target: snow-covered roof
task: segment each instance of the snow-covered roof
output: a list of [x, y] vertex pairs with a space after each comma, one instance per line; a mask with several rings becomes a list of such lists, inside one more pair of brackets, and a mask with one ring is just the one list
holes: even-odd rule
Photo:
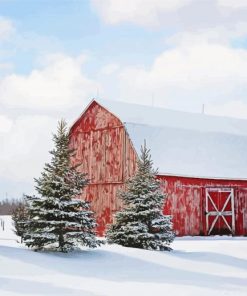
[[232, 118], [212, 116], [202, 114], [182, 112], [149, 106], [139, 105], [115, 101], [100, 100], [96, 99], [97, 102], [119, 118], [125, 125], [135, 148], [138, 154], [145, 138], [148, 148], [150, 148], [154, 166], [158, 168], [160, 174], [165, 174], [187, 176], [210, 178], [237, 179], [247, 179], [247, 120]]

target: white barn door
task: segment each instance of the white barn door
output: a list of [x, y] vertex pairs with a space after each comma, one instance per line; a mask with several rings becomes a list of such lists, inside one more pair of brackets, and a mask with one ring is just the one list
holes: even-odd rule
[[235, 231], [235, 226], [234, 203], [234, 190], [231, 188], [206, 188], [205, 212], [206, 216], [206, 227], [207, 235], [217, 235], [230, 234], [234, 235]]

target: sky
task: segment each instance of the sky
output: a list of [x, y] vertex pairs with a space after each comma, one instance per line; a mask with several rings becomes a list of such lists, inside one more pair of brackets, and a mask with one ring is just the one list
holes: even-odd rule
[[7, 197], [20, 198], [23, 193], [30, 194], [34, 192], [33, 178], [39, 177], [45, 162], [49, 161], [49, 152], [52, 148], [52, 133], [56, 132], [57, 120], [65, 118], [69, 125], [76, 119], [91, 99], [97, 97], [112, 100], [118, 100], [192, 112], [201, 112], [203, 103], [206, 114], [247, 118], [247, 0], [51, 0], [0, 0], [0, 199]]

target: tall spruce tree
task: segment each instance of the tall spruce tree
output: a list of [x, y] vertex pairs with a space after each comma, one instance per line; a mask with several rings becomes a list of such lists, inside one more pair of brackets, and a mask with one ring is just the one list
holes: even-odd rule
[[35, 179], [38, 196], [26, 196], [29, 218], [25, 223], [24, 243], [29, 247], [39, 250], [49, 247], [55, 250], [66, 252], [77, 248], [81, 246], [96, 247], [102, 243], [96, 239], [95, 232], [96, 223], [91, 210], [89, 202], [78, 198], [84, 188], [88, 183], [86, 175], [78, 172], [76, 167], [71, 165], [71, 157], [74, 151], [69, 148], [69, 137], [66, 121], [59, 121], [57, 133], [53, 137], [55, 148], [50, 152], [52, 156], [50, 164], [45, 164], [44, 170], [39, 179]]
[[107, 236], [107, 241], [110, 243], [114, 243], [122, 245], [122, 246], [158, 250], [172, 250], [169, 246], [174, 239], [174, 234], [172, 227], [171, 216], [164, 215], [162, 211], [166, 195], [163, 194], [160, 188], [160, 183], [155, 176], [157, 172], [152, 167], [153, 164], [151, 159], [150, 152], [146, 147], [145, 142], [144, 145], [141, 149], [140, 159], [138, 161], [138, 167], [136, 175], [127, 182], [126, 189], [120, 192], [119, 196], [122, 200], [124, 204], [123, 210], [116, 213], [115, 218], [115, 223], [108, 227]]

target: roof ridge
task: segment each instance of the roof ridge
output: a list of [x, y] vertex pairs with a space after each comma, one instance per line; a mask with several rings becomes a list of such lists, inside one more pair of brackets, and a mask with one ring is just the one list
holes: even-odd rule
[[203, 118], [206, 117], [211, 117], [220, 119], [225, 120], [223, 119], [237, 121], [242, 121], [247, 122], [247, 118], [241, 118], [229, 116], [214, 115], [214, 114], [203, 113], [190, 111], [181, 110], [168, 108], [163, 106], [156, 106], [144, 104], [142, 104], [134, 102], [130, 102], [119, 100], [100, 99], [102, 98], [98, 99], [92, 99], [94, 100], [100, 104], [108, 103], [119, 104], [124, 104], [124, 105], [140, 107], [156, 109], [157, 110], [161, 110], [169, 112], [180, 113], [188, 115], [197, 116], [199, 116]]

